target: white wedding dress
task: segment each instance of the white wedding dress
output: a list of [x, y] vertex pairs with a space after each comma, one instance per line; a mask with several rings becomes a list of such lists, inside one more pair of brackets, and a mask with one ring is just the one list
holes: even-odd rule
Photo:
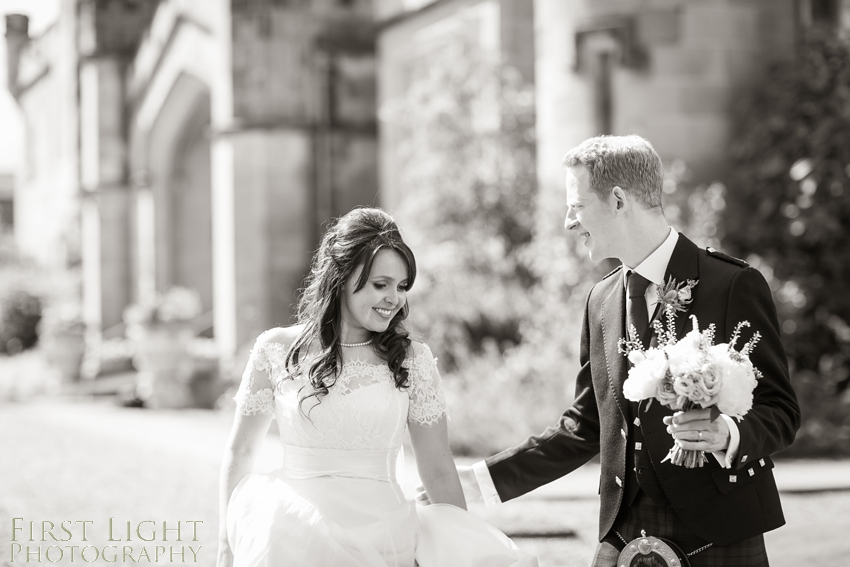
[[418, 506], [404, 496], [398, 480], [402, 443], [408, 422], [429, 426], [445, 416], [446, 406], [435, 361], [428, 346], [414, 344], [414, 355], [404, 362], [409, 371], [409, 389], [397, 389], [388, 365], [356, 361], [346, 363], [328, 394], [318, 404], [313, 396], [302, 404], [308, 420], [299, 409], [299, 392], [307, 379], [288, 379], [284, 369], [285, 349], [267, 332], [258, 339], [236, 396], [237, 410], [244, 415], [266, 414], [277, 418], [284, 455], [282, 468], [268, 474], [247, 474], [234, 489], [227, 512], [227, 529], [236, 567], [535, 567], [537, 560], [519, 551], [503, 533], [464, 510], [450, 505]]

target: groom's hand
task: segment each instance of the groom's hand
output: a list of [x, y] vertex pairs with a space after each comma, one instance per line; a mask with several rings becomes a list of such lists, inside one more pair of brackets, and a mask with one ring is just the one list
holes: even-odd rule
[[[482, 500], [482, 494], [472, 466], [456, 466], [457, 470], [466, 503]], [[422, 505], [430, 505], [431, 501], [423, 484], [420, 482], [415, 489], [415, 498], [416, 502]]]
[[720, 413], [716, 407], [708, 408], [693, 409], [685, 412], [679, 412], [672, 416], [664, 417], [663, 422], [668, 425], [667, 430], [675, 438], [684, 450], [699, 450], [711, 453], [727, 450], [730, 442], [730, 434], [728, 426], [724, 419], [719, 419]]

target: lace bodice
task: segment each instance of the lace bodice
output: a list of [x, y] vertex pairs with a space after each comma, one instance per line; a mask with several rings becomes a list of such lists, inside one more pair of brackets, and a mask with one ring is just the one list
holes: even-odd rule
[[402, 390], [396, 387], [388, 365], [355, 360], [345, 363], [335, 383], [319, 403], [314, 396], [303, 402], [303, 414], [299, 407], [300, 389], [306, 385], [309, 393], [310, 383], [305, 377], [290, 378], [285, 371], [285, 347], [273, 339], [274, 333], [269, 331], [259, 337], [252, 352], [236, 396], [237, 410], [244, 415], [264, 414], [277, 417], [282, 443], [301, 447], [356, 450], [393, 448], [401, 445], [407, 422], [430, 427], [446, 414], [446, 404], [435, 359], [427, 345], [413, 343], [413, 354], [403, 362], [409, 370], [409, 388]]

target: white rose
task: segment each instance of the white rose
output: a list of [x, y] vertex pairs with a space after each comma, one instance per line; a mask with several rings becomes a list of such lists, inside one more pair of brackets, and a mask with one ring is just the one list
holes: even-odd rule
[[717, 373], [717, 370], [711, 362], [703, 364], [698, 375], [693, 385], [692, 395], [691, 400], [704, 408], [706, 408], [716, 404], [718, 395], [721, 388], [720, 378]]
[[672, 380], [662, 380], [658, 382], [658, 387], [655, 396], [661, 404], [675, 410], [682, 409], [683, 405], [679, 397], [676, 393], [674, 389]]
[[678, 291], [678, 297], [679, 301], [683, 302], [688, 301], [691, 299], [691, 291], [690, 287], [686, 287]]

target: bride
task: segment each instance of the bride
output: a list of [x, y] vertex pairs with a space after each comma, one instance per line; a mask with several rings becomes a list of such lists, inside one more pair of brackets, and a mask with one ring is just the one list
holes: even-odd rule
[[[345, 215], [324, 235], [298, 306], [298, 326], [268, 330], [257, 339], [235, 400], [238, 408], [221, 472], [219, 567], [319, 567], [501, 567], [535, 566], [537, 560], [521, 552], [504, 534], [465, 511], [466, 504], [449, 448], [445, 401], [434, 357], [426, 345], [412, 341], [402, 325], [408, 313], [407, 293], [416, 279], [415, 259], [390, 215], [379, 209], [358, 208]], [[420, 508], [404, 496], [397, 478], [404, 432], [408, 432], [422, 482], [434, 505]], [[253, 460], [273, 417], [277, 419], [284, 451], [283, 467], [269, 474], [251, 473]]]

